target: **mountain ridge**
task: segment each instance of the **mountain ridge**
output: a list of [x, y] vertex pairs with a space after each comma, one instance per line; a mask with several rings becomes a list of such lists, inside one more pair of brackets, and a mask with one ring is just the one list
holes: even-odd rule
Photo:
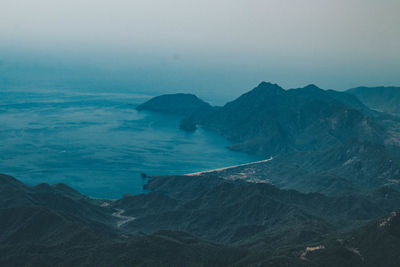
[[[276, 84], [262, 82], [252, 90], [244, 94], [220, 108], [207, 112], [205, 116], [193, 115], [184, 119], [184, 125], [199, 125], [216, 131], [235, 143], [231, 148], [235, 150], [262, 155], [268, 155], [295, 150], [312, 150], [316, 147], [333, 145], [356, 137], [380, 143], [390, 142], [390, 134], [369, 115], [362, 112], [368, 110], [360, 101], [348, 94], [323, 90], [314, 85], [310, 85], [303, 88], [285, 90]], [[339, 101], [341, 97], [346, 100]]]

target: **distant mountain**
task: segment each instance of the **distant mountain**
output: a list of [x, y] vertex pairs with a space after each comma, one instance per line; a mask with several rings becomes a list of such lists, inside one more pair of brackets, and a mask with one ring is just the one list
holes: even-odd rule
[[353, 94], [358, 98], [366, 105], [370, 108], [376, 110], [384, 112], [391, 113], [399, 115], [400, 113], [400, 87], [359, 87], [351, 89], [346, 92]]
[[198, 109], [182, 120], [180, 127], [186, 130], [194, 130], [198, 125], [218, 132], [232, 141], [231, 149], [261, 155], [265, 157], [274, 156], [274, 160], [265, 164], [247, 166], [226, 172], [226, 176], [235, 179], [266, 181], [284, 189], [294, 189], [303, 192], [318, 192], [333, 196], [373, 190], [379, 187], [389, 185], [395, 188], [400, 188], [400, 155], [398, 148], [400, 144], [400, 120], [389, 114], [373, 111], [366, 106], [352, 93], [323, 90], [314, 85], [309, 85], [303, 88], [285, 90], [276, 84], [262, 82], [254, 89], [221, 107], [210, 107]]
[[192, 127], [197, 124], [217, 131], [235, 143], [231, 149], [262, 155], [269, 155], [296, 150], [301, 151], [315, 150], [345, 142], [354, 138], [371, 141], [375, 143], [384, 143], [390, 140], [390, 134], [378, 123], [372, 117], [368, 116], [369, 109], [362, 104], [358, 99], [346, 93], [322, 90], [314, 85], [310, 85], [303, 88], [286, 90], [275, 84], [261, 82], [257, 87], [233, 101], [228, 103], [221, 108], [215, 109], [203, 115], [196, 113], [183, 120], [184, 124]]
[[143, 110], [173, 114], [184, 116], [187, 116], [199, 109], [207, 109], [212, 107], [209, 104], [200, 99], [196, 96], [192, 94], [187, 94], [180, 93], [176, 94], [168, 94], [155, 97], [140, 105], [135, 108], [140, 111]]

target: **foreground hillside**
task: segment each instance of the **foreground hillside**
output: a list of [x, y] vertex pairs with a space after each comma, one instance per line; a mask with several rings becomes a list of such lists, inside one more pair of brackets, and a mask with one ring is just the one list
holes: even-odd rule
[[25, 185], [12, 177], [0, 174], [0, 226], [2, 230], [0, 234], [0, 266], [177, 266], [204, 265], [225, 266], [238, 260], [247, 254], [245, 250], [221, 246], [197, 238], [187, 233], [176, 231], [160, 231], [147, 235], [139, 234], [133, 235], [129, 232], [122, 230], [119, 226], [122, 219], [116, 216], [117, 209], [110, 206], [109, 202], [91, 199], [62, 184], [52, 186], [45, 184], [32, 187]]
[[[306, 266], [315, 262], [319, 266], [325, 266], [323, 256], [313, 253], [301, 258], [304, 249], [317, 244], [326, 244], [327, 252], [343, 248], [330, 240], [354, 235], [360, 231], [368, 231], [369, 222], [387, 215], [394, 217], [392, 212], [399, 208], [400, 192], [381, 189], [368, 195], [353, 195], [346, 197], [329, 197], [319, 194], [304, 194], [291, 190], [281, 190], [269, 184], [227, 180], [222, 177], [207, 174], [196, 176], [168, 176], [151, 178], [147, 187], [157, 192], [133, 196], [127, 196], [119, 200], [97, 200], [89, 198], [62, 184], [51, 186], [46, 184], [30, 187], [9, 176], [0, 175], [0, 226], [2, 230], [0, 237], [0, 266], [111, 266], [221, 266], [259, 264]], [[398, 237], [388, 231], [378, 245], [383, 249]], [[329, 253], [329, 260], [341, 261], [343, 254]], [[388, 227], [397, 224], [397, 220], [379, 219], [387, 222]], [[381, 256], [368, 252], [372, 263]], [[353, 247], [362, 248], [351, 239]], [[397, 255], [388, 253], [386, 260]], [[379, 238], [371, 231], [371, 238]]]

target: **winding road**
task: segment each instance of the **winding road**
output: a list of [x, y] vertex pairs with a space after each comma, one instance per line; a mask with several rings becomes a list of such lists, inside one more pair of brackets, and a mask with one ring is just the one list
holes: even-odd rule
[[127, 223], [131, 221], [135, 220], [135, 218], [130, 216], [127, 216], [121, 215], [126, 211], [122, 209], [116, 209], [117, 211], [111, 214], [115, 217], [121, 220], [116, 222], [118, 228]]

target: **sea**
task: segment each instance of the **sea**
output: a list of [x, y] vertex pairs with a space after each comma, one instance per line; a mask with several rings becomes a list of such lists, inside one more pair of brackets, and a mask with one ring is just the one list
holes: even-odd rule
[[180, 117], [171, 115], [148, 112], [139, 112], [135, 110], [136, 106], [153, 96], [131, 93], [90, 93], [47, 90], [30, 91], [0, 90], [0, 173], [11, 175], [28, 185], [64, 183], [93, 198], [112, 199], [120, 198], [125, 194], [135, 194], [146, 193], [142, 188], [147, 181], [142, 174], [150, 176], [192, 173], [207, 170], [256, 161], [261, 159], [244, 153], [231, 151], [227, 148], [231, 143], [223, 137], [212, 131], [200, 128], [191, 134], [179, 129]]

